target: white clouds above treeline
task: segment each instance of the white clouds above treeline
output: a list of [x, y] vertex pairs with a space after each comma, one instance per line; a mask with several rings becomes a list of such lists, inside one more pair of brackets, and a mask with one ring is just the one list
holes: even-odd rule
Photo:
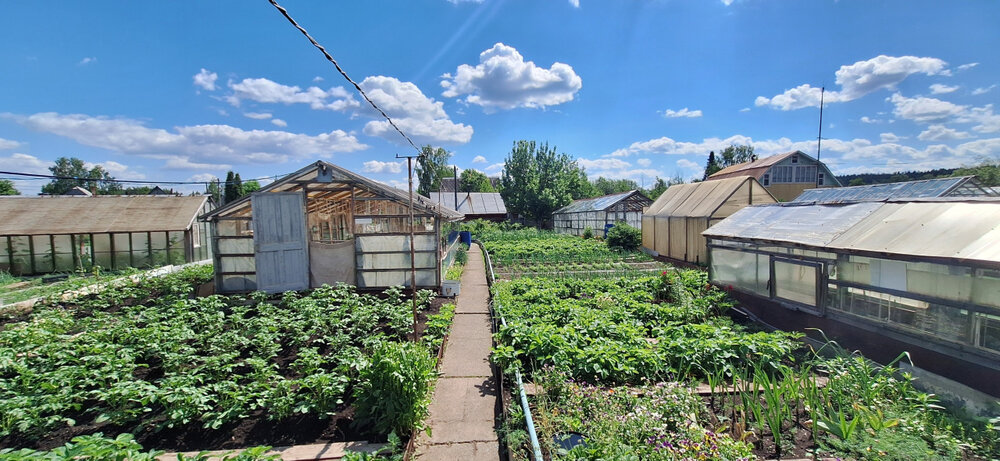
[[101, 148], [123, 154], [165, 160], [171, 169], [196, 169], [211, 165], [221, 165], [263, 163], [279, 163], [312, 158], [316, 156], [327, 158], [333, 153], [363, 150], [369, 146], [358, 141], [355, 136], [341, 130], [313, 135], [267, 130], [247, 130], [227, 125], [200, 125], [175, 127], [171, 130], [147, 127], [141, 121], [76, 114], [61, 114], [49, 112], [23, 116], [6, 114], [5, 118], [11, 119], [33, 130], [53, 134], [71, 139], [83, 145]]
[[[900, 83], [912, 75], [919, 74], [930, 75], [950, 75], [946, 62], [938, 58], [909, 56], [895, 57], [882, 55], [868, 60], [842, 66], [835, 74], [835, 81], [840, 89], [825, 92], [822, 99], [827, 103], [848, 102], [883, 89], [893, 90]], [[770, 98], [759, 95], [755, 101], [755, 106], [765, 106], [786, 111], [810, 107], [819, 107], [821, 97], [821, 89], [808, 84], [803, 84]]]

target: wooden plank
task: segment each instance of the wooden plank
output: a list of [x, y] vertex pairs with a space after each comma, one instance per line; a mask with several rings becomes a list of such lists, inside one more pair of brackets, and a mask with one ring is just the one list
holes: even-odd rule
[[[322, 444], [314, 444], [279, 447], [270, 450], [264, 455], [278, 455], [282, 461], [307, 461], [338, 460], [343, 458], [349, 451], [358, 452], [375, 453], [388, 447], [388, 444], [379, 443], [373, 444], [363, 441], [355, 442], [341, 442]], [[165, 461], [178, 459], [180, 454], [186, 459], [193, 459], [201, 455], [206, 455], [208, 460], [219, 461], [226, 459], [232, 459], [244, 450], [215, 450], [199, 452], [176, 452], [166, 453], [157, 457], [158, 460]]]

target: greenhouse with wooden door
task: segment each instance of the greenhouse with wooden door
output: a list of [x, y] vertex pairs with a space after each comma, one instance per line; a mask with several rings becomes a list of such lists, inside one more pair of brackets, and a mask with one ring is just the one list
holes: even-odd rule
[[752, 204], [776, 203], [775, 198], [754, 178], [746, 176], [718, 180], [674, 185], [661, 194], [642, 216], [642, 247], [650, 254], [695, 264], [708, 264], [707, 241], [700, 233], [737, 211]]
[[217, 292], [226, 292], [302, 290], [327, 284], [346, 283], [365, 289], [380, 289], [400, 285], [411, 286], [411, 253], [417, 288], [440, 289], [442, 278], [444, 250], [441, 237], [441, 222], [460, 220], [463, 214], [436, 205], [427, 198], [414, 193], [413, 224], [411, 229], [408, 193], [326, 162], [319, 161], [266, 186], [254, 194], [231, 203], [203, 217], [211, 223]]

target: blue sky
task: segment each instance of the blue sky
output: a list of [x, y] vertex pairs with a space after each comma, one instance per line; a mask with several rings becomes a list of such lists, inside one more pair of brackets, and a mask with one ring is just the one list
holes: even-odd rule
[[[732, 143], [751, 143], [761, 156], [797, 149], [815, 155], [820, 86], [826, 86], [822, 157], [837, 174], [966, 166], [1000, 154], [1000, 1], [752, 0], [534, 0], [323, 2], [286, 0], [281, 2], [415, 142], [447, 148], [455, 165], [496, 175], [516, 139], [544, 141], [577, 158], [591, 177], [631, 178], [647, 186], [657, 177], [699, 177], [708, 153]], [[197, 2], [6, 2], [0, 27], [0, 170], [42, 173], [60, 156], [76, 156], [104, 167], [120, 180], [203, 181], [234, 169], [245, 179], [289, 173], [321, 158], [390, 184], [405, 187], [406, 168], [394, 155], [415, 152], [371, 110], [350, 85], [266, 0]], [[22, 192], [34, 195], [45, 181], [17, 181]]]

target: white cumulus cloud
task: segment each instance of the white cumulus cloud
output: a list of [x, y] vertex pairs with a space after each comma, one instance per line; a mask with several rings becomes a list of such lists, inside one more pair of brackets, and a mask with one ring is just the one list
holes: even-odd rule
[[392, 173], [397, 174], [402, 171], [402, 162], [384, 162], [376, 160], [363, 162], [363, 172], [368, 173]]
[[871, 124], [881, 123], [882, 121], [881, 119], [873, 118], [867, 116], [863, 116], [859, 119], [862, 123]]
[[967, 106], [956, 105], [950, 102], [934, 98], [922, 97], [908, 98], [903, 96], [899, 93], [894, 93], [888, 100], [893, 103], [895, 107], [893, 112], [897, 117], [921, 123], [925, 123], [943, 120], [963, 113], [967, 108]]
[[931, 94], [944, 94], [951, 93], [959, 89], [961, 87], [957, 86], [952, 86], [937, 83], [930, 85]]
[[270, 119], [273, 115], [270, 113], [248, 112], [242, 114], [248, 118], [259, 120], [263, 120]]
[[208, 91], [212, 91], [216, 90], [216, 83], [218, 76], [215, 72], [211, 72], [204, 68], [201, 68], [199, 72], [193, 76], [193, 84]]
[[0, 150], [5, 150], [14, 149], [19, 147], [23, 144], [16, 141], [4, 139], [5, 138], [0, 138]]
[[[828, 103], [851, 101], [880, 90], [887, 89], [892, 90], [902, 81], [914, 74], [937, 75], [949, 75], [945, 61], [936, 58], [908, 56], [894, 57], [881, 55], [868, 60], [842, 66], [835, 74], [839, 90], [826, 92], [823, 98]], [[807, 84], [803, 84], [770, 98], [760, 96], [755, 99], [755, 106], [767, 106], [782, 110], [791, 110], [819, 106], [821, 89]]]
[[967, 70], [977, 66], [980, 64], [977, 62], [973, 62], [971, 63], [963, 64], [958, 66], [957, 69], [961, 71]]
[[275, 118], [271, 120], [272, 124], [279, 127], [287, 127], [287, 122], [281, 119]]
[[959, 131], [940, 124], [931, 125], [918, 135], [917, 139], [924, 141], [935, 141], [933, 142], [947, 141], [963, 139], [970, 137], [968, 133]]
[[670, 109], [665, 110], [663, 114], [665, 118], [695, 118], [700, 117], [703, 115], [701, 110], [690, 110], [686, 107], [682, 109], [677, 111]]
[[281, 131], [247, 130], [227, 125], [199, 125], [174, 127], [172, 131], [148, 127], [139, 121], [77, 114], [61, 114], [48, 112], [24, 116], [9, 116], [23, 125], [32, 129], [65, 137], [83, 145], [101, 148], [128, 155], [135, 155], [166, 160], [179, 158], [191, 163], [216, 164], [278, 163], [293, 159], [311, 159], [317, 156], [328, 158], [334, 152], [351, 152], [368, 148], [352, 135], [341, 130], [312, 135]]
[[[374, 102], [387, 113], [397, 126], [417, 143], [442, 143], [463, 144], [469, 142], [474, 131], [472, 127], [461, 123], [453, 123], [443, 108], [443, 102], [426, 97], [416, 85], [410, 82], [403, 82], [393, 77], [379, 76], [370, 76], [359, 84]], [[363, 113], [377, 119], [367, 123], [364, 128], [364, 134], [371, 136], [378, 136], [397, 143], [405, 143], [401, 136], [393, 129], [387, 121], [376, 116], [372, 109]]]
[[497, 42], [493, 47], [480, 53], [480, 63], [474, 66], [462, 63], [453, 75], [448, 72], [442, 76], [441, 86], [445, 89], [442, 94], [446, 97], [459, 97], [465, 95], [464, 102], [481, 106], [487, 112], [499, 109], [507, 110], [517, 108], [542, 108], [571, 101], [582, 86], [582, 79], [578, 76], [570, 65], [558, 62], [553, 63], [548, 69], [537, 66], [533, 61], [525, 61], [523, 56], [513, 47]]
[[970, 93], [973, 95], [980, 95], [985, 94], [997, 87], [997, 84], [994, 84], [987, 87], [979, 87], [975, 89]]
[[359, 102], [346, 90], [342, 87], [332, 87], [326, 90], [314, 86], [304, 89], [297, 86], [284, 85], [265, 78], [246, 78], [239, 82], [229, 82], [228, 86], [233, 93], [225, 98], [232, 105], [238, 108], [244, 99], [260, 103], [307, 104], [311, 109], [342, 111], [360, 107]]
[[486, 158], [482, 155], [478, 155], [473, 158], [472, 163], [476, 164], [479, 163], [486, 163], [488, 162]]
[[902, 138], [897, 135], [889, 132], [880, 134], [880, 139], [882, 143], [896, 143]]

